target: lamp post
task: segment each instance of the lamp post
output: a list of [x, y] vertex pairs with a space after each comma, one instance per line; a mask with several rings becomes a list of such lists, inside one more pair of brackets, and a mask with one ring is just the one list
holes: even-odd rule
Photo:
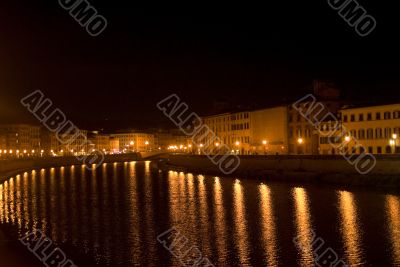
[[131, 140], [129, 145], [132, 152], [133, 150], [133, 148], [134, 142], [132, 141]]
[[263, 140], [262, 143], [264, 147], [264, 155], [266, 155], [266, 149], [267, 141], [265, 140]]
[[235, 144], [237, 148], [236, 152], [237, 150], [237, 154], [240, 154], [240, 148], [239, 150], [240, 142], [238, 141], [236, 141]]
[[304, 154], [303, 147], [304, 140], [300, 137], [299, 139], [298, 137], [297, 143], [298, 141], [298, 145], [300, 149], [299, 153], [300, 152], [302, 152], [298, 154]]
[[389, 143], [392, 148], [392, 153], [395, 154], [396, 152], [397, 135], [398, 134], [393, 134], [392, 137], [393, 138], [389, 140]]
[[148, 151], [148, 147], [149, 143], [148, 141], [145, 141], [146, 151]]

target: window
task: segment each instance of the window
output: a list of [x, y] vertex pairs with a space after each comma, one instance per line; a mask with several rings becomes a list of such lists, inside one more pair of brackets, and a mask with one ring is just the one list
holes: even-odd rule
[[311, 137], [311, 132], [309, 128], [308, 127], [305, 131], [305, 137]]
[[387, 119], [391, 119], [391, 113], [389, 112], [385, 112], [384, 115], [384, 119], [387, 120]]
[[381, 118], [381, 113], [380, 112], [376, 112], [376, 120], [380, 120]]
[[377, 154], [382, 154], [382, 147], [378, 146], [377, 149]]
[[364, 129], [360, 129], [358, 132], [358, 138], [361, 139], [365, 139], [365, 130]]
[[355, 116], [353, 113], [350, 118], [350, 121], [353, 122], [355, 121]]
[[343, 116], [343, 121], [346, 122], [348, 121], [348, 116], [346, 115]]
[[367, 139], [373, 139], [373, 129], [368, 129], [367, 132]]
[[301, 137], [302, 136], [302, 132], [301, 128], [298, 128], [297, 131], [297, 137]]
[[389, 146], [386, 146], [385, 153], [387, 154], [391, 154], [391, 146], [387, 145]]
[[364, 115], [363, 114], [359, 114], [359, 121], [364, 121]]
[[377, 128], [376, 130], [375, 128], [375, 138], [377, 139], [381, 139], [382, 137], [382, 129], [381, 128]]
[[293, 138], [293, 128], [289, 128], [289, 137], [292, 138]]
[[367, 120], [370, 121], [372, 120], [372, 115], [373, 114], [369, 113], [367, 115]]
[[393, 114], [393, 119], [399, 119], [400, 117], [400, 111], [394, 111]]
[[368, 152], [369, 154], [373, 154], [373, 147], [368, 147]]
[[391, 128], [385, 128], [384, 133], [384, 138], [391, 138], [392, 134], [391, 133]]
[[356, 130], [351, 130], [350, 132], [351, 136], [354, 136], [352, 137], [357, 138], [357, 134]]

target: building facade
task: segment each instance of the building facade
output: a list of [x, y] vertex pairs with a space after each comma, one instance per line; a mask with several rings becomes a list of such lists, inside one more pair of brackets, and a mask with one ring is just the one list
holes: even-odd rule
[[89, 143], [88, 146], [89, 151], [101, 151], [105, 153], [109, 153], [111, 149], [110, 142], [110, 136], [105, 134], [102, 134], [97, 131], [91, 131], [89, 132], [88, 133], [88, 139]]
[[[288, 107], [288, 120], [289, 154], [312, 154], [317, 155], [322, 153], [320, 145], [320, 125], [314, 125], [306, 118], [314, 118], [321, 121], [323, 123], [322, 119], [328, 112], [336, 116], [340, 108], [340, 92], [332, 83], [326, 82], [314, 81], [313, 86], [313, 97], [307, 97], [302, 101], [296, 102], [295, 104]], [[305, 117], [298, 111], [299, 109], [304, 111], [309, 115]]]
[[216, 153], [219, 146], [225, 145], [229, 148], [231, 153], [247, 155], [256, 154], [281, 154], [287, 152], [287, 106], [255, 110], [220, 114], [204, 117], [202, 118], [203, 122], [211, 131], [207, 134], [205, 130], [197, 135], [202, 138], [194, 141], [197, 146], [207, 146], [204, 152]]
[[373, 154], [387, 154], [400, 153], [400, 144], [399, 140], [400, 136], [400, 104], [392, 104], [390, 105], [386, 105], [351, 108], [345, 108], [340, 111], [340, 116], [344, 130], [352, 137], [358, 140], [362, 145], [362, 147], [352, 148], [350, 143], [348, 148], [356, 150], [359, 154], [364, 151]]
[[120, 133], [111, 135], [113, 137], [118, 139], [119, 141], [119, 151], [122, 152], [137, 152], [150, 151], [154, 149], [155, 147], [155, 143], [154, 136], [153, 134], [143, 133]]
[[40, 126], [36, 126], [25, 124], [10, 124], [6, 125], [0, 125], [0, 130], [2, 138], [2, 146], [0, 149], [4, 150], [12, 154], [22, 154], [30, 155], [40, 153], [41, 148], [40, 135]]

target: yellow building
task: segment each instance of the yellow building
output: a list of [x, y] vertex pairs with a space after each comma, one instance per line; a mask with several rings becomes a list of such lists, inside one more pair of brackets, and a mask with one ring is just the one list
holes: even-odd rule
[[119, 143], [119, 139], [114, 137], [110, 137], [110, 153], [118, 153], [119, 151], [119, 147], [120, 147]]
[[[251, 154], [281, 154], [287, 152], [287, 107], [277, 107], [275, 108], [270, 108], [257, 110], [218, 114], [202, 118], [204, 125], [208, 126], [211, 132], [203, 139], [194, 141], [199, 146], [207, 146], [206, 153], [215, 153], [219, 146], [225, 145], [229, 147], [231, 153], [248, 155]], [[202, 136], [207, 133], [202, 132], [197, 136]]]
[[36, 155], [40, 154], [40, 126], [35, 126], [24, 124], [10, 124], [8, 125], [0, 125], [0, 132], [2, 132], [2, 146], [4, 147], [0, 147], [4, 152], [3, 153], [26, 155]]
[[117, 138], [119, 141], [119, 148], [120, 152], [126, 152], [133, 151], [138, 152], [149, 151], [153, 150], [155, 145], [154, 136], [153, 134], [143, 133], [122, 133], [118, 134], [113, 134], [112, 137]]
[[[399, 140], [400, 136], [400, 104], [393, 104], [389, 105], [372, 106], [355, 108], [345, 108], [340, 111], [343, 128], [353, 137], [359, 141], [368, 153], [375, 154], [385, 154], [400, 153], [400, 144]], [[362, 147], [356, 152], [360, 153], [363, 148]]]
[[110, 151], [110, 136], [108, 135], [102, 134], [97, 131], [90, 131], [92, 132], [88, 132], [89, 149], [89, 151], [93, 151], [93, 150], [97, 151], [101, 151], [105, 153]]

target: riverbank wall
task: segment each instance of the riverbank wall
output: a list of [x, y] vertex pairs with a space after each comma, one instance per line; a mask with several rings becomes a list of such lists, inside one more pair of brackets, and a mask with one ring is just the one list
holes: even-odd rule
[[[326, 156], [316, 156], [300, 155], [296, 156], [286, 155], [270, 156], [240, 156], [240, 164], [238, 168], [228, 176], [267, 180], [294, 182], [300, 182], [323, 183], [345, 186], [368, 186], [396, 188], [400, 189], [400, 158], [397, 156], [376, 156], [376, 166], [366, 174], [361, 174], [354, 165], [351, 164], [342, 157], [338, 155]], [[206, 156], [192, 155], [170, 155], [166, 161], [159, 165], [161, 169], [167, 169], [220, 176], [227, 176], [220, 170], [219, 166], [215, 164]]]
[[[38, 169], [45, 168], [66, 166], [77, 165], [83, 165], [84, 163], [76, 157], [72, 156], [67, 157], [55, 157], [33, 158], [26, 159], [8, 160], [0, 160], [0, 183], [12, 176], [13, 176], [22, 172]], [[150, 153], [131, 153], [127, 154], [105, 155], [103, 163], [121, 162], [130, 161], [144, 160], [153, 155]], [[85, 162], [90, 162], [89, 157]]]

